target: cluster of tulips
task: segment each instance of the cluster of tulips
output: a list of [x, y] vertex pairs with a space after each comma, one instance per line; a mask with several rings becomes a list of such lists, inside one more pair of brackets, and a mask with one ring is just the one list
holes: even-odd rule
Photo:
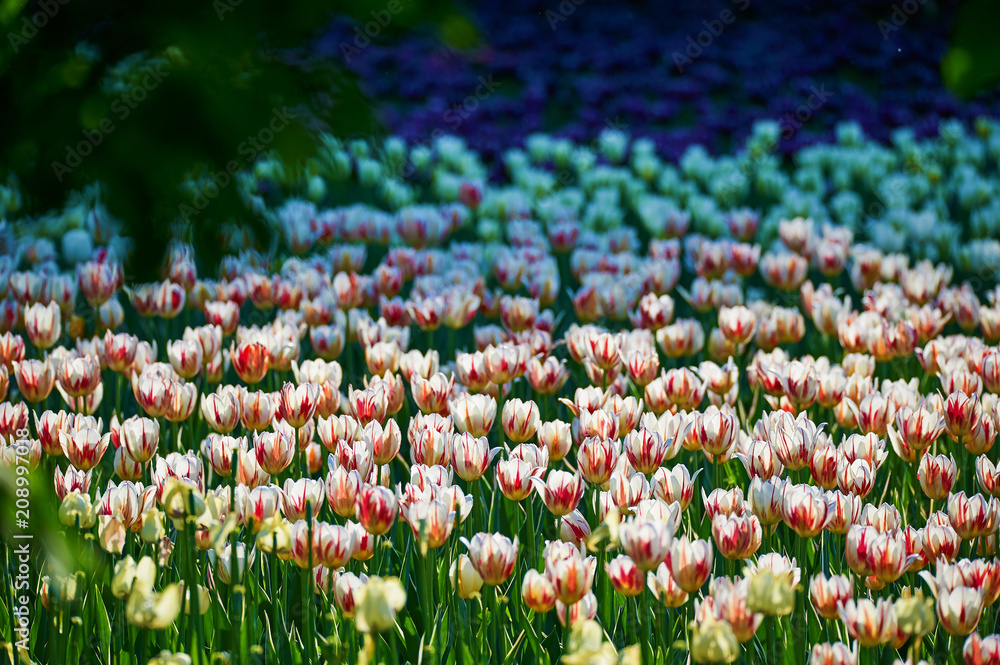
[[[727, 233], [716, 238], [689, 231], [686, 214], [669, 209], [657, 237], [646, 238], [626, 222], [601, 231], [566, 208], [544, 225], [508, 196], [502, 228], [508, 244], [478, 243], [468, 229], [494, 191], [471, 180], [461, 185], [458, 202], [403, 206], [393, 214], [356, 206], [323, 210], [292, 200], [272, 214], [285, 249], [267, 256], [246, 245], [223, 260], [218, 279], [200, 278], [196, 251], [179, 237], [167, 250], [162, 283], [126, 285], [117, 252], [99, 248], [70, 274], [42, 246], [0, 260], [0, 429], [5, 493], [28, 477], [31, 527], [15, 526], [11, 498], [4, 535], [34, 530], [31, 588], [16, 591], [15, 540], [8, 537], [3, 599], [5, 643], [26, 662], [221, 663], [730, 663], [998, 663], [1000, 482], [994, 445], [1000, 420], [1000, 289], [981, 280], [953, 283], [962, 267], [881, 251], [846, 227], [802, 217], [782, 219], [768, 247], [756, 242], [760, 215], [747, 207], [726, 213]], [[17, 642], [13, 607], [24, 592], [37, 599], [28, 642]]]

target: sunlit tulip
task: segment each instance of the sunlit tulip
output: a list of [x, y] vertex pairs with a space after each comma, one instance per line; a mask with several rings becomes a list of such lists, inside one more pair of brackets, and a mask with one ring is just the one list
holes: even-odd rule
[[953, 456], [924, 454], [921, 459], [917, 471], [917, 477], [922, 490], [931, 500], [942, 500], [946, 499], [955, 483], [957, 472], [957, 465]]
[[489, 465], [501, 450], [500, 448], [490, 448], [486, 436], [474, 437], [471, 433], [455, 434], [452, 446], [452, 463], [456, 472], [462, 479], [470, 482], [477, 480], [484, 475]]
[[962, 653], [966, 665], [995, 665], [1000, 662], [1000, 635], [994, 634], [981, 638], [978, 633], [974, 633], [969, 636], [964, 645]]
[[377, 387], [360, 390], [349, 389], [349, 404], [351, 413], [362, 427], [373, 421], [384, 423], [388, 407], [388, 398], [384, 389], [381, 385]]
[[151, 460], [156, 453], [160, 432], [159, 423], [155, 420], [134, 416], [122, 422], [120, 429], [121, 444], [127, 452], [130, 458], [141, 464]]
[[468, 556], [464, 554], [459, 554], [458, 557], [451, 565], [449, 573], [449, 578], [459, 597], [465, 599], [469, 599], [477, 597], [484, 583], [482, 578], [476, 570]]
[[88, 395], [96, 390], [101, 380], [100, 370], [101, 370], [99, 358], [93, 355], [87, 355], [64, 360], [57, 367], [57, 378], [60, 386], [67, 395], [74, 398]]
[[842, 575], [835, 575], [828, 577], [822, 572], [812, 578], [809, 587], [810, 599], [818, 614], [825, 619], [835, 619], [839, 616], [838, 611], [839, 605], [853, 599], [854, 589], [853, 578]]
[[63, 453], [74, 467], [84, 472], [88, 471], [98, 465], [110, 443], [110, 434], [101, 435], [99, 431], [90, 427], [85, 427], [70, 433], [60, 431], [59, 435]]
[[640, 595], [645, 588], [645, 579], [646, 571], [641, 570], [627, 555], [620, 555], [605, 564], [605, 571], [614, 589], [626, 597], [634, 597]]
[[753, 555], [760, 546], [762, 537], [761, 523], [754, 514], [740, 516], [733, 516], [717, 515], [712, 522], [712, 532], [716, 547], [721, 555], [728, 559], [743, 560]]
[[521, 501], [528, 497], [534, 489], [530, 479], [534, 476], [541, 477], [545, 472], [544, 468], [534, 467], [530, 464], [520, 459], [500, 460], [497, 466], [497, 483], [502, 494], [507, 498], [514, 501]]
[[19, 391], [26, 401], [36, 404], [45, 400], [51, 392], [55, 384], [56, 374], [54, 366], [48, 359], [42, 361], [31, 359], [33, 360], [12, 361], [12, 373], [16, 381]]
[[550, 460], [556, 462], [564, 459], [571, 449], [573, 444], [571, 428], [570, 424], [559, 420], [540, 423], [537, 433], [538, 444], [548, 450]]
[[322, 481], [304, 478], [294, 479], [285, 479], [284, 485], [280, 490], [282, 513], [288, 520], [294, 522], [314, 517], [321, 509], [325, 493]]
[[647, 574], [647, 586], [656, 598], [667, 607], [675, 608], [684, 605], [688, 599], [688, 593], [677, 584], [669, 567], [666, 563], [661, 563], [654, 572], [650, 570]]
[[742, 489], [735, 487], [729, 491], [721, 488], [716, 488], [706, 496], [702, 488], [703, 504], [706, 516], [710, 520], [714, 520], [716, 515], [743, 515], [746, 511], [746, 505]]
[[829, 512], [829, 506], [824, 493], [820, 489], [807, 485], [789, 485], [785, 487], [783, 498], [783, 518], [786, 524], [802, 538], [812, 538], [819, 534], [826, 526], [832, 517]]
[[596, 559], [586, 556], [585, 550], [561, 541], [552, 541], [547, 544], [543, 553], [546, 576], [551, 583], [557, 600], [567, 605], [571, 605], [581, 600], [591, 589], [596, 571]]
[[400, 517], [410, 525], [415, 539], [423, 552], [427, 549], [435, 549], [442, 546], [450, 536], [456, 520], [456, 513], [449, 508], [442, 500], [420, 500], [400, 507]]
[[61, 334], [61, 313], [57, 302], [50, 302], [46, 305], [36, 303], [24, 309], [24, 325], [29, 340], [39, 349], [49, 349], [55, 344]]
[[537, 613], [545, 613], [550, 611], [555, 607], [556, 599], [556, 594], [552, 584], [546, 576], [531, 568], [526, 574], [523, 580], [521, 590], [522, 598], [528, 608]]
[[549, 471], [545, 480], [533, 476], [529, 479], [541, 497], [546, 507], [553, 515], [560, 516], [567, 515], [575, 509], [582, 498], [584, 490], [584, 478], [580, 475], [558, 470]]
[[470, 541], [462, 537], [461, 541], [469, 551], [469, 557], [473, 565], [482, 578], [485, 584], [492, 586], [497, 586], [507, 580], [512, 573], [516, 562], [518, 550], [518, 542], [516, 536], [513, 541], [500, 534], [476, 533]]
[[284, 432], [261, 432], [254, 435], [253, 444], [257, 462], [266, 473], [273, 475], [279, 474], [287, 468], [295, 458], [296, 446], [292, 436]]
[[694, 479], [701, 472], [701, 468], [692, 476], [685, 465], [679, 464], [669, 468], [660, 468], [655, 471], [650, 482], [652, 494], [668, 503], [678, 502], [682, 510], [687, 508], [694, 496]]
[[512, 442], [521, 443], [529, 440], [536, 434], [540, 421], [538, 407], [533, 401], [524, 402], [517, 398], [504, 402], [501, 418], [501, 423], [505, 434]]
[[385, 487], [365, 485], [357, 493], [357, 505], [356, 512], [358, 520], [365, 530], [374, 535], [382, 535], [388, 532], [394, 523], [397, 515], [397, 500], [392, 491]]
[[966, 586], [957, 586], [952, 589], [938, 588], [936, 605], [940, 624], [943, 629], [954, 635], [968, 635], [975, 629], [978, 624], [984, 608], [985, 595], [983, 590]]
[[249, 431], [262, 431], [269, 427], [274, 415], [275, 410], [271, 395], [262, 391], [243, 393], [241, 411], [241, 421], [245, 429]]
[[497, 408], [496, 401], [490, 395], [473, 395], [464, 393], [448, 404], [450, 413], [454, 423], [459, 432], [467, 432], [476, 437], [486, 436], [492, 430]]
[[242, 413], [242, 404], [237, 393], [228, 391], [221, 393], [213, 393], [201, 396], [201, 413], [207, 424], [212, 431], [222, 434], [228, 434], [239, 424]]
[[967, 540], [986, 534], [990, 534], [996, 531], [999, 507], [995, 498], [986, 499], [979, 493], [968, 498], [963, 490], [948, 497], [948, 513], [952, 526], [960, 537]]
[[878, 534], [868, 545], [868, 552], [869, 566], [876, 577], [883, 582], [889, 583], [898, 580], [912, 563], [914, 555], [909, 555], [904, 538], [900, 532], [897, 530]]
[[712, 569], [713, 552], [711, 543], [703, 540], [689, 540], [685, 534], [678, 538], [674, 538], [667, 551], [666, 562], [674, 579], [683, 590], [689, 593], [693, 593], [702, 587], [710, 574]]
[[268, 349], [261, 341], [243, 341], [238, 346], [234, 343], [230, 349], [230, 356], [233, 368], [242, 380], [246, 383], [252, 385], [260, 382], [268, 371], [270, 362], [270, 353]]
[[362, 574], [359, 578], [354, 572], [345, 572], [338, 575], [334, 587], [334, 600], [338, 608], [345, 618], [355, 618], [356, 598], [358, 590], [362, 588], [368, 579], [367, 575]]
[[886, 642], [893, 637], [896, 631], [896, 622], [893, 612], [892, 603], [884, 599], [879, 599], [876, 603], [867, 599], [853, 600], [852, 598], [838, 607], [838, 612], [847, 629], [848, 633], [863, 647], [873, 647]]
[[719, 312], [718, 319], [718, 326], [725, 338], [736, 344], [742, 344], [748, 341], [754, 334], [756, 323], [756, 317], [752, 311], [742, 305], [734, 307], [722, 307]]

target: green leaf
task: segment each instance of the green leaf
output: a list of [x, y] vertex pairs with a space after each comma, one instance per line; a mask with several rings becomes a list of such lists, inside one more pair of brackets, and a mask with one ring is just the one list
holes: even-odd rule
[[97, 629], [101, 646], [105, 651], [106, 662], [111, 662], [111, 634], [111, 628], [110, 619], [103, 599], [100, 595], [95, 593], [96, 598], [95, 603], [96, 607]]

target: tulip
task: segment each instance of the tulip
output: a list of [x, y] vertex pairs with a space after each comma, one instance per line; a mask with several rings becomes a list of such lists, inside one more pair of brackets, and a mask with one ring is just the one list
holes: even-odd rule
[[45, 400], [49, 395], [55, 385], [56, 377], [55, 367], [47, 357], [44, 361], [34, 360], [11, 361], [12, 369], [20, 393], [26, 401], [36, 404]]
[[385, 388], [381, 385], [361, 390], [354, 390], [353, 386], [349, 388], [349, 403], [352, 414], [362, 427], [373, 421], [384, 423], [389, 404]]
[[570, 424], [558, 420], [542, 423], [538, 426], [537, 437], [539, 445], [545, 447], [548, 451], [550, 460], [554, 462], [562, 460], [569, 452], [573, 443]]
[[557, 618], [561, 625], [566, 626], [573, 626], [583, 622], [593, 620], [596, 615], [598, 609], [596, 596], [591, 592], [586, 595], [581, 601], [572, 605], [568, 606], [557, 600], [555, 604]]
[[668, 607], [676, 608], [686, 604], [689, 594], [678, 585], [667, 563], [661, 563], [657, 568], [655, 574], [652, 570], [647, 573], [647, 586], [658, 600]]
[[74, 491], [68, 493], [62, 500], [58, 512], [58, 520], [65, 526], [74, 526], [81, 529], [90, 529], [97, 522], [97, 513], [89, 495]]
[[307, 521], [301, 520], [294, 523], [291, 528], [292, 540], [292, 557], [296, 564], [303, 568], [309, 567], [309, 560], [332, 569], [340, 568], [351, 560], [356, 546], [355, 534], [345, 526], [316, 522], [312, 526], [312, 541], [308, 541], [307, 536], [310, 526]]
[[274, 403], [270, 395], [261, 391], [243, 393], [241, 408], [241, 421], [245, 429], [249, 431], [263, 431], [269, 426], [274, 416], [275, 410]]
[[201, 396], [201, 413], [209, 427], [212, 431], [222, 434], [228, 434], [239, 424], [242, 414], [242, 403], [238, 394], [234, 391], [227, 391], [222, 393], [214, 393]]
[[406, 592], [398, 578], [392, 577], [388, 578], [374, 577], [370, 579], [354, 593], [356, 603], [354, 612], [357, 631], [364, 633], [377, 633], [396, 628], [396, 615], [406, 604]]
[[567, 605], [571, 605], [581, 600], [591, 589], [596, 569], [596, 560], [592, 557], [587, 557], [583, 549], [561, 541], [552, 541], [547, 544], [543, 553], [546, 576], [551, 583], [557, 600]]
[[718, 319], [718, 325], [724, 337], [735, 344], [740, 345], [746, 343], [754, 334], [756, 323], [756, 315], [746, 307], [740, 305], [733, 307], [722, 307], [719, 312]]
[[854, 587], [853, 578], [842, 575], [834, 575], [828, 578], [825, 574], [820, 573], [812, 578], [809, 588], [811, 602], [819, 615], [826, 619], [834, 619], [838, 617], [838, 609], [839, 605], [853, 599]]
[[36, 303], [24, 309], [24, 323], [26, 332], [29, 339], [36, 347], [43, 350], [51, 348], [61, 335], [61, 313], [57, 302], [50, 302], [46, 305]]
[[202, 368], [204, 357], [204, 350], [200, 343], [195, 340], [183, 340], [167, 341], [167, 355], [171, 365], [178, 376], [184, 379], [190, 379], [197, 375]]
[[917, 555], [909, 555], [904, 538], [901, 533], [898, 531], [879, 533], [868, 546], [868, 554], [869, 566], [880, 581], [888, 583], [898, 580], [913, 562]]
[[962, 652], [966, 665], [995, 665], [1000, 662], [1000, 636], [993, 634], [982, 638], [976, 633], [972, 633], [966, 641]]
[[325, 494], [322, 481], [305, 478], [295, 479], [285, 479], [284, 487], [279, 489], [283, 514], [288, 520], [293, 522], [312, 518], [318, 513], [322, 506]]
[[603, 439], [595, 437], [589, 437], [580, 444], [577, 453], [577, 466], [581, 475], [589, 482], [595, 485], [603, 485], [609, 481], [618, 461], [619, 450], [614, 441], [610, 439]]
[[937, 613], [942, 628], [954, 635], [969, 635], [977, 626], [985, 605], [985, 595], [983, 590], [965, 586], [958, 586], [950, 590], [939, 588], [937, 592]]
[[241, 380], [250, 385], [259, 383], [268, 372], [270, 361], [270, 353], [268, 349], [261, 341], [243, 341], [237, 347], [235, 343], [230, 347], [230, 356], [233, 367]]
[[524, 402], [515, 398], [504, 403], [501, 419], [503, 431], [510, 440], [516, 443], [521, 443], [529, 440], [535, 435], [540, 422], [538, 408], [533, 401]]
[[570, 371], [566, 369], [564, 360], [560, 360], [551, 355], [541, 360], [535, 356], [528, 361], [526, 377], [534, 392], [543, 395], [555, 395], [561, 390], [570, 376]]
[[614, 589], [626, 597], [634, 597], [640, 595], [645, 588], [645, 576], [646, 572], [639, 568], [628, 555], [620, 555], [605, 564], [605, 571]]
[[713, 555], [711, 543], [703, 540], [690, 541], [685, 535], [672, 540], [666, 555], [666, 562], [674, 579], [683, 590], [689, 593], [693, 593], [702, 587], [711, 572]]
[[449, 572], [449, 577], [453, 586], [460, 597], [464, 599], [471, 599], [477, 597], [484, 583], [482, 578], [476, 570], [468, 556], [464, 554], [459, 554], [457, 559], [451, 565]]
[[657, 431], [641, 428], [626, 435], [624, 442], [624, 448], [632, 467], [641, 474], [652, 474], [661, 466], [669, 450], [669, 445], [661, 437]]
[[[400, 515], [410, 526], [421, 550], [434, 549], [442, 546], [451, 534], [456, 521], [456, 512], [450, 509], [449, 505], [437, 499], [428, 501], [424, 500], [411, 503], [400, 509]], [[482, 571], [477, 567], [481, 575]]]
[[957, 475], [957, 465], [953, 456], [924, 454], [921, 459], [917, 471], [918, 480], [922, 489], [927, 496], [933, 500], [943, 500], [947, 498], [955, 482]]
[[470, 541], [463, 537], [461, 541], [469, 551], [469, 557], [473, 565], [482, 578], [485, 584], [492, 586], [497, 586], [507, 580], [513, 571], [516, 562], [518, 549], [518, 542], [516, 536], [513, 541], [500, 534], [477, 533]]
[[368, 579], [367, 575], [362, 574], [360, 577], [351, 572], [345, 572], [338, 575], [337, 580], [334, 586], [334, 601], [344, 617], [353, 619], [355, 615], [356, 601], [359, 590], [364, 586]]
[[292, 436], [284, 432], [264, 432], [255, 434], [253, 441], [256, 458], [262, 469], [269, 474], [276, 475], [288, 468], [294, 459], [296, 451], [296, 446]]
[[752, 515], [734, 516], [717, 515], [712, 522], [712, 532], [716, 547], [725, 558], [733, 560], [741, 560], [752, 556], [760, 546], [762, 537], [761, 523], [757, 517]]
[[496, 401], [490, 395], [478, 395], [462, 394], [449, 404], [450, 414], [459, 432], [468, 433], [475, 437], [486, 436], [492, 429], [496, 414]]
[[388, 532], [395, 522], [397, 511], [397, 500], [395, 495], [388, 489], [384, 487], [365, 485], [359, 491], [357, 497], [357, 518], [366, 531], [374, 535], [382, 535]]
[[794, 608], [795, 600], [793, 587], [787, 577], [768, 568], [758, 568], [753, 574], [748, 577], [749, 583], [747, 605], [749, 610], [771, 616], [782, 616], [790, 614]]
[[256, 550], [250, 550], [248, 555], [246, 543], [237, 542], [234, 556], [232, 544], [228, 544], [217, 554], [210, 552], [208, 556], [216, 558], [217, 562], [216, 567], [220, 581], [227, 585], [233, 584], [233, 573], [236, 581], [242, 580], [244, 574], [248, 567], [252, 567], [256, 556]]
[[86, 472], [98, 465], [104, 454], [110, 442], [110, 433], [102, 437], [98, 430], [88, 427], [84, 427], [72, 433], [61, 431], [59, 435], [63, 454], [65, 454], [71, 465], [82, 471]]
[[319, 392], [319, 385], [311, 383], [306, 383], [296, 386], [292, 383], [286, 382], [278, 394], [277, 411], [279, 418], [286, 421], [290, 426], [297, 429], [303, 427], [314, 415], [318, 406]]
[[553, 515], [562, 516], [567, 515], [575, 509], [582, 498], [584, 490], [583, 477], [578, 474], [571, 474], [567, 472], [555, 470], [548, 473], [546, 480], [532, 476], [529, 479], [541, 497], [546, 507]]
[[81, 357], [67, 359], [57, 366], [57, 379], [62, 390], [71, 398], [82, 397], [94, 393], [101, 381], [100, 369], [101, 370], [99, 358], [93, 355], [86, 355]]
[[678, 503], [683, 511], [689, 506], [694, 494], [694, 479], [701, 472], [701, 468], [692, 476], [685, 465], [679, 464], [671, 468], [657, 468], [650, 482], [652, 494], [668, 503]]
[[697, 418], [694, 430], [695, 435], [703, 450], [708, 454], [715, 456], [725, 457], [729, 451], [738, 440], [738, 422], [734, 414], [721, 410], [714, 406], [710, 406]]
[[524, 577], [521, 590], [522, 598], [528, 608], [537, 613], [545, 613], [550, 611], [556, 606], [556, 594], [552, 584], [546, 576], [531, 568]]
[[838, 607], [838, 612], [847, 629], [848, 633], [864, 647], [874, 647], [889, 641], [896, 633], [896, 623], [892, 603], [884, 599], [880, 599], [875, 603], [867, 598], [859, 600], [849, 600]]
[[832, 518], [826, 498], [822, 490], [808, 485], [789, 485], [785, 487], [783, 499], [783, 521], [802, 538], [812, 538], [819, 534], [827, 525]]
[[690, 640], [690, 649], [691, 659], [697, 663], [732, 663], [739, 657], [739, 643], [729, 622], [710, 618], [703, 621], [694, 623]]
[[996, 530], [999, 508], [995, 498], [986, 499], [980, 493], [968, 498], [963, 490], [948, 497], [948, 514], [952, 526], [961, 538], [968, 540], [982, 535], [991, 533]]
[[159, 438], [159, 425], [158, 421], [137, 416], [133, 416], [123, 422], [120, 428], [121, 443], [131, 459], [138, 463], [142, 464], [152, 459], [156, 452]]
[[501, 450], [500, 448], [490, 448], [486, 436], [475, 437], [469, 432], [455, 435], [452, 446], [452, 462], [456, 472], [462, 479], [471, 482], [479, 479], [484, 475], [489, 465]]

